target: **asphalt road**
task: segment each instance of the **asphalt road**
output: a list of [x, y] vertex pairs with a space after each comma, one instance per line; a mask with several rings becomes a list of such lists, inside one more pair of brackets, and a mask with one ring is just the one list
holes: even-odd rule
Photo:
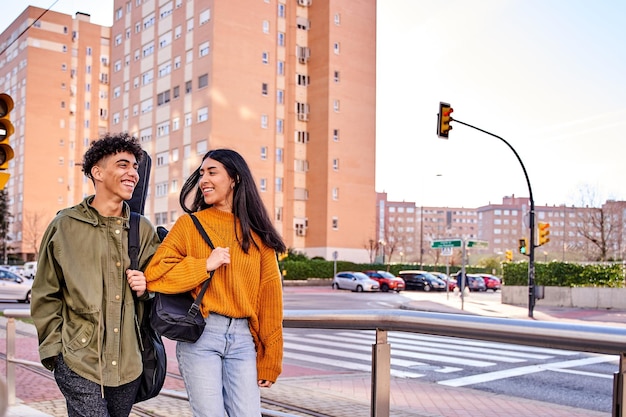
[[[396, 332], [389, 332], [392, 355], [392, 372], [395, 376], [421, 378], [430, 382], [502, 394], [610, 413], [612, 404], [613, 374], [618, 368], [618, 357], [515, 345]], [[375, 341], [373, 332], [354, 332], [306, 329], [285, 329], [285, 360], [305, 367], [362, 371], [370, 367], [370, 356], [371, 344]], [[296, 289], [290, 288], [285, 294], [285, 310], [332, 309], [395, 309], [412, 299], [421, 298], [425, 295], [407, 291], [400, 293], [356, 293], [323, 287], [319, 288], [304, 287]], [[472, 298], [482, 297], [486, 300], [499, 299], [499, 293], [471, 293]]]

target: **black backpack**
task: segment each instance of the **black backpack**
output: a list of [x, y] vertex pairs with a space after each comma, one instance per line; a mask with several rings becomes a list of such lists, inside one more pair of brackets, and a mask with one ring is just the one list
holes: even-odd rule
[[[140, 335], [140, 346], [142, 353], [143, 370], [140, 380], [140, 385], [135, 399], [135, 403], [147, 400], [158, 395], [163, 386], [167, 371], [167, 362], [165, 348], [161, 337], [150, 325], [150, 315], [153, 299], [139, 301], [133, 292]], [[131, 264], [130, 269], [139, 269], [138, 263], [140, 244], [140, 235], [139, 231], [140, 221], [140, 215], [144, 210], [151, 164], [151, 160], [148, 154], [144, 151], [144, 156], [139, 166], [140, 182], [135, 188], [132, 199], [127, 202], [131, 206], [130, 227], [128, 238], [129, 257]]]

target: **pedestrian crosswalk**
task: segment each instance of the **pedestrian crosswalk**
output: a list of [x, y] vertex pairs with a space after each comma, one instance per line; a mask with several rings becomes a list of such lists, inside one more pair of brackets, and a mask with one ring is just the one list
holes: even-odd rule
[[[440, 382], [449, 385], [465, 386], [467, 369], [482, 374], [491, 374], [491, 378], [498, 378], [498, 372], [507, 375], [501, 370], [512, 368], [526, 370], [532, 373], [541, 368], [541, 364], [553, 362], [558, 363], [553, 369], [566, 369], [568, 363], [577, 364], [581, 354], [578, 352], [484, 341], [399, 332], [389, 332], [387, 336], [391, 347], [391, 375], [396, 377], [413, 378], [423, 377], [426, 373], [449, 374], [451, 378], [456, 373], [462, 375], [457, 378], [449, 379], [450, 383]], [[309, 331], [305, 332], [287, 329], [284, 335], [285, 361], [293, 361], [304, 365], [332, 367], [357, 371], [371, 371], [372, 346], [375, 342], [375, 331]], [[587, 363], [599, 363], [613, 361], [615, 357], [605, 356], [600, 359], [592, 359]]]

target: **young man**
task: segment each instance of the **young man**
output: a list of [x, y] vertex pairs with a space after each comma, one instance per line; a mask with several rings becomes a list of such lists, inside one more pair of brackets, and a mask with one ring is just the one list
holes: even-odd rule
[[130, 199], [139, 180], [138, 163], [142, 155], [141, 147], [136, 139], [125, 134], [104, 137], [92, 143], [84, 156], [83, 167], [84, 174], [94, 182], [95, 194], [84, 199], [80, 204], [60, 211], [47, 228], [42, 240], [37, 271], [32, 289], [31, 314], [38, 331], [40, 360], [47, 368], [54, 371], [56, 382], [66, 399], [68, 416], [128, 416], [133, 405], [142, 369], [142, 361], [135, 318], [133, 290], [138, 297], [148, 297], [143, 271], [160, 242], [151, 222], [141, 216], [139, 265], [141, 270], [129, 270], [128, 235], [130, 208], [125, 201]]

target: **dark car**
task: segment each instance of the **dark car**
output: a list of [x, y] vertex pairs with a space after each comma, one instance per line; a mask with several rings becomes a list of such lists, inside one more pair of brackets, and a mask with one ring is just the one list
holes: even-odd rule
[[484, 281], [485, 282], [486, 290], [492, 290], [495, 292], [501, 289], [501, 280], [499, 277], [489, 274], [480, 274]]
[[[465, 284], [469, 290], [469, 291], [474, 292], [478, 291], [482, 292], [486, 291], [487, 288], [483, 279], [481, 275], [477, 274], [466, 274], [466, 282]], [[458, 282], [458, 276], [462, 273], [459, 271], [451, 276]], [[458, 283], [457, 286], [458, 288]]]
[[385, 271], [380, 271], [368, 270], [362, 272], [371, 278], [371, 279], [378, 281], [380, 285], [380, 290], [383, 292], [387, 292], [391, 290], [398, 292], [405, 289], [405, 283], [402, 279], [397, 277], [389, 272]]
[[407, 271], [400, 271], [398, 275], [400, 278], [404, 280], [406, 289], [417, 289], [425, 291], [437, 290], [438, 291], [445, 291], [446, 287], [446, 283], [433, 275], [426, 271], [418, 271], [409, 270]]
[[432, 271], [431, 274], [442, 280], [448, 284], [448, 291], [454, 291], [457, 285], [456, 281], [457, 280], [442, 272], [440, 272]]

